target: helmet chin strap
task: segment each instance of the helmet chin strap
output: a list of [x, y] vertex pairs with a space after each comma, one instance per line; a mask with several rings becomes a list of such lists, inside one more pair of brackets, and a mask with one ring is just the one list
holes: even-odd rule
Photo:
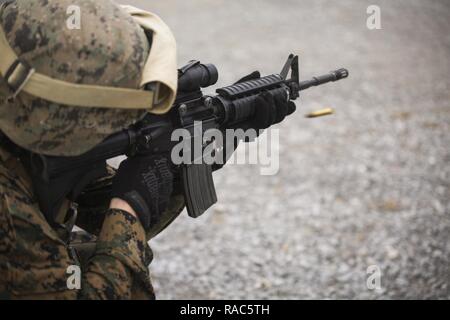
[[91, 183], [107, 175], [106, 162], [100, 161], [87, 167], [82, 166], [75, 170], [63, 174], [56, 177], [49, 177], [48, 172], [49, 158], [56, 159], [55, 157], [49, 157], [42, 155], [35, 154], [24, 149], [20, 156], [21, 161], [30, 177], [32, 182], [34, 192], [37, 197], [40, 209], [45, 216], [48, 222], [54, 227], [59, 227], [67, 221], [65, 214], [61, 216], [61, 209], [66, 201], [75, 201], [85, 188]]

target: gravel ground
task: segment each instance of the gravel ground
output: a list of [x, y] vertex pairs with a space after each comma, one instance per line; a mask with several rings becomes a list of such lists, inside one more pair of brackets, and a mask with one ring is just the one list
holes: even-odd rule
[[[298, 113], [280, 126], [280, 172], [275, 176], [260, 176], [258, 166], [230, 166], [215, 175], [219, 203], [199, 220], [192, 220], [185, 214], [151, 243], [156, 257], [151, 268], [159, 299], [326, 299], [330, 298], [377, 299], [450, 298], [450, 2], [446, 0], [399, 0], [395, 1], [361, 0], [323, 1], [217, 0], [124, 1], [156, 12], [171, 26], [178, 40], [180, 65], [193, 58], [215, 63], [221, 72], [220, 85], [225, 85], [258, 68], [265, 74], [278, 72], [290, 51], [301, 54], [302, 77], [306, 78], [345, 66], [351, 71], [351, 79], [304, 93]], [[369, 4], [378, 4], [382, 11], [382, 30], [368, 31], [366, 10]], [[381, 290], [370, 291], [366, 286], [367, 268], [376, 264], [381, 270]], [[313, 120], [304, 119], [303, 113], [323, 107], [337, 108], [337, 116]]]

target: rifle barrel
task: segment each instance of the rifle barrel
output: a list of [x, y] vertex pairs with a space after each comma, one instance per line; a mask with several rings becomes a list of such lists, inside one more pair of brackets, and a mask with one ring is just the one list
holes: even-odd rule
[[299, 86], [299, 90], [302, 91], [314, 86], [319, 86], [327, 83], [332, 82], [338, 81], [347, 78], [349, 75], [349, 71], [346, 69], [342, 68], [342, 69], [337, 70], [321, 76], [315, 77], [310, 80], [300, 82]]

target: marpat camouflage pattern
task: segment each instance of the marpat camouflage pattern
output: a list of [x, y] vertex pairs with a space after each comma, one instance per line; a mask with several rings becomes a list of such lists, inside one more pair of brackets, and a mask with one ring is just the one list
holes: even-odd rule
[[[19, 1], [7, 2], [0, 14], [0, 25], [3, 29], [10, 45], [18, 56], [38, 72], [52, 78], [78, 84], [106, 86], [139, 89], [143, 69], [149, 53], [149, 42], [144, 31], [129, 14], [110, 0], [97, 1], [89, 0], [38, 0], [36, 1]], [[4, 81], [0, 79], [0, 129], [14, 142], [24, 148], [35, 152], [49, 155], [68, 156], [78, 155], [87, 151], [113, 133], [117, 132], [140, 119], [143, 110], [133, 110], [86, 108], [53, 104], [21, 92], [13, 102], [6, 99], [11, 93]], [[71, 5], [80, 7], [81, 21], [80, 29], [71, 29], [67, 27], [68, 14], [67, 10]]]
[[96, 249], [86, 265], [81, 265], [81, 290], [69, 290], [67, 286], [68, 277], [67, 268], [78, 263], [71, 257], [69, 247], [50, 226], [39, 209], [29, 180], [19, 162], [0, 146], [0, 273], [0, 298], [22, 299], [154, 299], [148, 268], [152, 258], [152, 254], [147, 244], [145, 232], [137, 219], [125, 212], [118, 210], [108, 210], [97, 241]]

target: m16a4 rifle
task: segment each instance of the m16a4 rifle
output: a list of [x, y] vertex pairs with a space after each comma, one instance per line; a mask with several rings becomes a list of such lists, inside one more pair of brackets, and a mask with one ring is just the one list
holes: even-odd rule
[[[274, 96], [293, 101], [300, 97], [300, 92], [312, 87], [347, 78], [350, 73], [344, 68], [304, 81], [299, 80], [299, 57], [291, 54], [280, 73], [242, 82], [215, 90], [218, 95], [204, 95], [202, 89], [216, 84], [218, 80], [218, 70], [213, 64], [202, 64], [198, 61], [193, 61], [179, 70], [179, 83], [176, 101], [171, 111], [164, 115], [147, 114], [142, 120], [129, 128], [113, 135], [87, 153], [76, 157], [52, 157], [33, 154], [28, 157], [27, 166], [33, 181], [35, 191], [38, 195], [40, 207], [50, 221], [56, 217], [65, 199], [75, 200], [87, 185], [104, 174], [107, 160], [123, 155], [130, 157], [145, 154], [170, 154], [172, 149], [178, 142], [170, 139], [175, 129], [186, 129], [195, 137], [195, 123], [201, 122], [203, 131], [214, 129], [224, 130], [238, 126], [243, 127], [253, 119], [258, 111], [255, 101], [262, 92], [268, 91]], [[218, 201], [213, 180], [213, 165], [203, 164], [183, 164], [176, 167], [179, 172], [178, 183], [183, 188], [188, 214], [192, 217], [197, 218]]]

